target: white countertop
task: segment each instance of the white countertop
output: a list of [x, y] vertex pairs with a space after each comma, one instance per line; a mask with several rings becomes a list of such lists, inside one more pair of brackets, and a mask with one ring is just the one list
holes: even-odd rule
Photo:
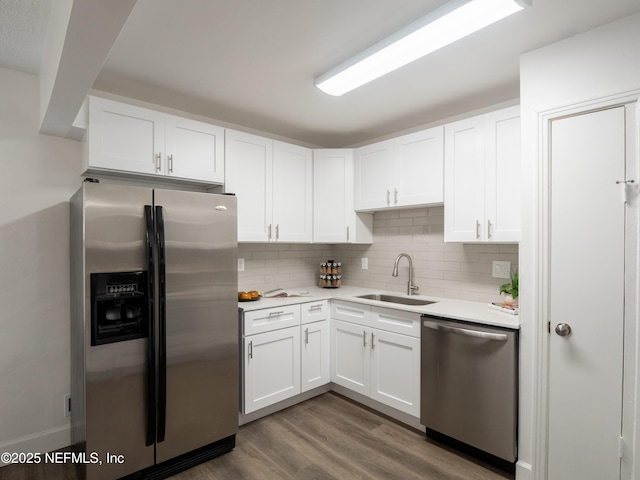
[[257, 301], [245, 302], [239, 302], [238, 307], [245, 311], [250, 311], [328, 299], [341, 300], [424, 314], [514, 329], [520, 329], [519, 316], [501, 312], [490, 308], [486, 303], [417, 295], [412, 295], [411, 298], [429, 300], [435, 302], [428, 305], [420, 306], [399, 304], [366, 299], [357, 298], [358, 295], [373, 293], [386, 294], [396, 296], [407, 296], [400, 293], [359, 287], [343, 286], [337, 289], [314, 287], [304, 287], [287, 290], [306, 291], [310, 292], [312, 296], [302, 296], [279, 298], [263, 298]]

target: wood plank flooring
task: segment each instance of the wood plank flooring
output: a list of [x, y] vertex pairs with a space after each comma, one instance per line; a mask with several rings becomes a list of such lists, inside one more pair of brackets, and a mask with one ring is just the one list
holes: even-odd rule
[[[170, 480], [332, 480], [362, 479], [435, 480], [494, 480], [513, 479], [512, 475], [490, 467], [425, 438], [424, 434], [380, 415], [335, 393], [327, 393], [241, 427], [237, 436], [236, 448], [231, 452], [174, 476]], [[14, 465], [0, 468], [0, 480], [75, 480], [75, 469], [65, 465], [35, 466], [29, 468]]]

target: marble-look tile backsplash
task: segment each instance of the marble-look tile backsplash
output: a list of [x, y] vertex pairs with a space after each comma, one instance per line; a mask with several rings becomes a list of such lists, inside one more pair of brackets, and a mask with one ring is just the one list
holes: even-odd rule
[[[343, 284], [405, 293], [408, 276], [408, 262], [404, 258], [400, 260], [398, 278], [391, 275], [396, 256], [400, 253], [408, 253], [413, 259], [414, 283], [420, 287], [418, 294], [486, 302], [499, 300], [499, 286], [508, 281], [491, 277], [492, 260], [506, 260], [511, 262], [512, 270], [518, 269], [518, 245], [443, 243], [444, 207], [432, 207], [378, 212], [374, 214], [374, 245], [266, 244], [239, 244], [239, 257], [245, 259], [245, 272], [239, 272], [239, 290], [283, 288], [293, 288], [318, 284], [319, 263], [330, 258], [343, 263], [342, 276]], [[368, 258], [369, 270], [362, 270], [362, 257]]]

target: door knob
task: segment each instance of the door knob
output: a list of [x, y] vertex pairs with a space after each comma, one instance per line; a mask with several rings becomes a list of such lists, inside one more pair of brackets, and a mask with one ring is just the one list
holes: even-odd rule
[[555, 332], [560, 336], [566, 336], [570, 335], [572, 330], [570, 325], [565, 323], [559, 323], [555, 328]]

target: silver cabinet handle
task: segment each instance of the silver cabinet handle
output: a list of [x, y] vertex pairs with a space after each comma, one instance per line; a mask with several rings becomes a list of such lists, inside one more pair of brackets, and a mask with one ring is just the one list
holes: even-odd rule
[[374, 349], [375, 347], [375, 335], [372, 331], [371, 338], [371, 348]]
[[156, 171], [161, 171], [161, 156], [162, 158], [161, 152], [158, 152], [155, 157], [156, 159]]
[[169, 173], [173, 173], [173, 156], [171, 153], [168, 157], [168, 161]]
[[633, 180], [619, 180], [614, 183], [619, 184], [632, 184], [636, 182]]
[[250, 341], [249, 344], [249, 350], [248, 355], [249, 359], [252, 359], [253, 357], [253, 348], [252, 341]]
[[277, 316], [281, 315], [285, 313], [284, 311], [277, 311], [273, 312], [270, 312], [269, 315], [270, 317]]
[[363, 331], [363, 346], [365, 347], [367, 346], [366, 335], [366, 331], [367, 330]]
[[398, 202], [398, 192], [397, 188], [395, 189], [394, 190], [394, 203], [397, 204]]
[[476, 222], [476, 238], [479, 239], [480, 239], [480, 222], [478, 219]]
[[308, 345], [309, 341], [309, 330], [307, 327], [305, 330], [305, 345]]
[[463, 335], [466, 336], [490, 340], [507, 341], [508, 337], [506, 334], [500, 334], [455, 327], [446, 326], [428, 321], [423, 322], [424, 327], [434, 330]]
[[276, 224], [276, 240], [279, 240], [279, 224]]
[[490, 220], [487, 220], [487, 238], [490, 239], [492, 238], [492, 225]]
[[555, 331], [557, 335], [562, 336], [569, 336], [572, 332], [571, 326], [568, 324], [564, 323], [560, 323], [555, 327]]
[[346, 233], [346, 239], [348, 243], [350, 239], [349, 236], [350, 238], [350, 233], [349, 226], [345, 227], [347, 228]]
[[322, 308], [322, 304], [316, 304], [314, 305], [310, 305], [308, 309], [308, 311], [321, 310]]
[[272, 226], [270, 223], [268, 226], [268, 240], [270, 241], [272, 238]]
[[390, 191], [391, 190], [387, 189], [386, 194], [387, 201], [387, 205], [390, 205]]

